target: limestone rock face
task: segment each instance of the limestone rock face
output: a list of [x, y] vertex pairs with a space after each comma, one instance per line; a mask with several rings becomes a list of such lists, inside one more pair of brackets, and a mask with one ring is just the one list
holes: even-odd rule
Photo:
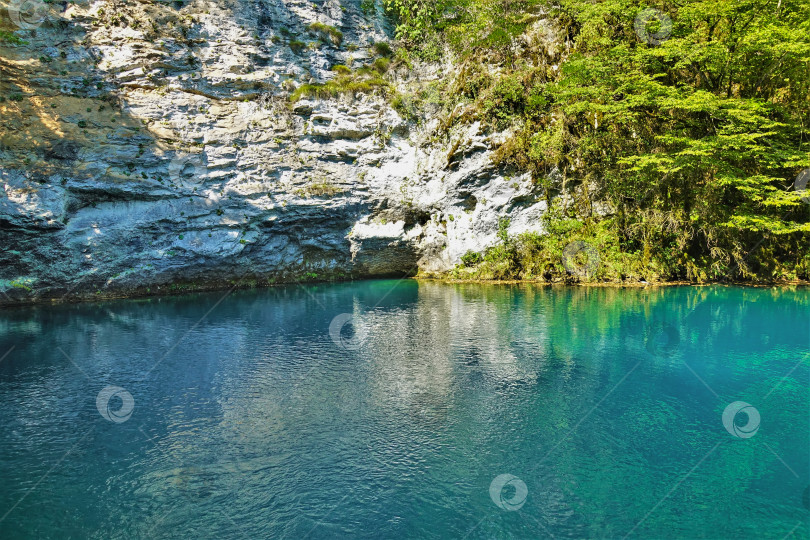
[[[244, 281], [270, 283], [302, 279], [404, 275], [450, 270], [468, 250], [479, 251], [496, 242], [499, 219], [510, 218], [512, 233], [539, 229], [545, 206], [528, 177], [507, 178], [491, 162], [498, 135], [485, 134], [476, 123], [438, 136], [439, 122], [424, 110], [421, 118], [406, 120], [380, 94], [359, 91], [326, 98], [290, 97], [302, 85], [324, 83], [335, 78], [334, 66], [363, 67], [378, 58], [374, 43], [391, 40], [392, 30], [380, 7], [362, 0], [263, 0], [130, 2], [48, 3], [44, 19], [23, 30], [1, 9], [0, 29], [14, 32], [25, 44], [0, 43], [0, 163], [0, 303], [59, 297], [122, 294], [178, 286], [217, 286]], [[439, 80], [449, 67], [423, 65], [410, 70], [400, 66], [385, 76], [398, 89]]]

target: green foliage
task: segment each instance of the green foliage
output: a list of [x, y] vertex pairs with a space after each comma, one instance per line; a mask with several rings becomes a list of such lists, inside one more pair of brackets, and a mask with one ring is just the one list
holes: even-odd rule
[[388, 58], [379, 58], [374, 61], [372, 66], [374, 70], [378, 71], [380, 74], [387, 72], [390, 66], [391, 62]]
[[[555, 206], [542, 218], [546, 234], [526, 233], [511, 238], [507, 232], [508, 226], [501, 226], [499, 232], [500, 243], [486, 250], [483, 255], [471, 252], [462, 257], [462, 264], [452, 272], [452, 276], [459, 279], [534, 280], [545, 282], [651, 280], [664, 280], [669, 279], [667, 261], [656, 258], [645, 260], [643, 253], [622, 251], [613, 218], [585, 223], [579, 220], [564, 217], [559, 206]], [[591, 247], [598, 256], [593, 273], [580, 275], [570, 273], [564, 264], [564, 250], [575, 242], [582, 242]]]
[[509, 244], [510, 240], [508, 231], [510, 224], [510, 220], [502, 217], [499, 221], [498, 231], [497, 235], [499, 240], [505, 244]]
[[339, 46], [342, 42], [344, 37], [342, 32], [334, 26], [330, 26], [319, 22], [316, 22], [309, 25], [309, 30], [314, 33], [318, 34], [322, 39], [331, 41], [334, 45]]
[[0, 43], [8, 43], [14, 45], [22, 45], [28, 43], [12, 33], [4, 30], [0, 30]]
[[[786, 190], [800, 170], [810, 165], [806, 127], [810, 112], [810, 6], [806, 2], [784, 1], [779, 8], [757, 1], [729, 2], [690, 1], [671, 13], [674, 24], [671, 38], [656, 47], [640, 41], [626, 13], [637, 14], [642, 7], [633, 2], [616, 1], [587, 6], [570, 0], [562, 3], [563, 17], [580, 27], [574, 53], [564, 65], [560, 80], [546, 87], [554, 102], [550, 112], [565, 126], [561, 137], [534, 137], [531, 150], [534, 156], [561, 156], [544, 165], [562, 169], [565, 174], [593, 178], [601, 198], [607, 199], [616, 210], [628, 247], [658, 253], [672, 251], [672, 263], [681, 278], [714, 279], [731, 274], [741, 277], [775, 277], [797, 263], [808, 240], [808, 207]], [[775, 259], [763, 251], [749, 258], [748, 252], [762, 239], [778, 248]], [[589, 170], [581, 170], [575, 163], [587, 163]]]
[[[435, 39], [454, 50], [461, 64], [460, 74], [445, 92], [454, 112], [445, 123], [480, 120], [491, 129], [511, 128], [513, 134], [497, 152], [498, 164], [530, 173], [548, 201], [563, 193], [569, 203], [557, 218], [583, 223], [584, 238], [597, 239], [617, 254], [611, 275], [657, 275], [664, 279], [791, 279], [808, 277], [807, 247], [810, 243], [810, 208], [791, 187], [799, 171], [810, 167], [810, 4], [803, 0], [784, 0], [777, 3], [758, 0], [692, 0], [654, 5], [673, 20], [671, 33], [649, 43], [635, 29], [635, 19], [649, 5], [638, 0], [564, 1], [546, 5], [560, 36], [555, 50], [528, 46], [541, 2], [529, 1], [446, 0], [428, 3], [417, 0], [390, 0], [387, 5], [398, 15], [399, 35], [410, 47]], [[517, 252], [530, 243], [536, 253], [553, 253], [555, 248], [516, 238]], [[647, 29], [653, 33], [665, 27], [655, 23]], [[503, 251], [494, 256], [510, 258], [512, 253]]]
[[375, 42], [372, 47], [374, 52], [379, 56], [385, 57], [387, 58], [393, 56], [393, 51], [389, 44], [385, 42]]
[[373, 16], [377, 14], [376, 1], [374, 0], [362, 0], [360, 6], [362, 12], [368, 16]]
[[485, 97], [483, 101], [483, 112], [498, 123], [505, 123], [510, 121], [516, 113], [522, 112], [526, 105], [525, 98], [525, 86], [518, 76], [514, 75], [504, 77], [497, 81]]
[[289, 46], [295, 54], [299, 54], [305, 50], [307, 46], [307, 44], [299, 40], [294, 39], [289, 41]]
[[445, 7], [452, 4], [450, 0], [386, 0], [385, 4], [387, 9], [394, 14], [400, 23], [397, 29], [398, 38], [415, 42], [423, 38], [431, 32], [438, 20]]
[[343, 94], [370, 93], [380, 89], [386, 89], [390, 87], [388, 82], [380, 78], [353, 79], [352, 75], [331, 80], [323, 84], [305, 84], [301, 86], [292, 94], [290, 99], [294, 102], [300, 100], [303, 96], [316, 97], [323, 99], [337, 97]]
[[472, 251], [468, 251], [465, 255], [463, 255], [461, 259], [462, 263], [465, 267], [471, 267], [475, 266], [481, 262], [482, 258], [480, 254]]
[[291, 101], [295, 102], [306, 96], [322, 98], [332, 98], [344, 94], [371, 93], [376, 91], [387, 92], [391, 90], [391, 85], [382, 76], [388, 64], [380, 65], [376, 63], [370, 67], [363, 67], [353, 71], [346, 66], [338, 65], [333, 67], [336, 77], [324, 83], [305, 84], [296, 89], [290, 97]]
[[20, 289], [24, 290], [28, 292], [32, 292], [33, 288], [29, 286], [25, 280], [12, 280], [9, 285], [13, 288]]
[[418, 97], [410, 94], [395, 93], [391, 99], [391, 106], [405, 119], [411, 121], [418, 121], [421, 119], [420, 112], [421, 103]]
[[343, 193], [345, 190], [338, 186], [336, 186], [325, 180], [314, 182], [309, 184], [302, 189], [296, 190], [295, 194], [301, 197], [307, 198], [318, 197], [329, 197]]
[[456, 52], [470, 58], [480, 53], [488, 57], [493, 55], [498, 56], [508, 50], [513, 40], [523, 34], [529, 25], [536, 21], [541, 8], [546, 5], [544, 0], [385, 0], [386, 7], [397, 19], [397, 38], [415, 47], [423, 58], [433, 59], [441, 53], [443, 43], [449, 44]]

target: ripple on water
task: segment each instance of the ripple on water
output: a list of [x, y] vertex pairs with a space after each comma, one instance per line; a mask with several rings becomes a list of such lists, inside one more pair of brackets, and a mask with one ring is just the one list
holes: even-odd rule
[[[0, 354], [16, 347], [0, 365], [0, 418], [2, 422], [0, 510], [0, 534], [8, 538], [255, 537], [366, 538], [619, 537], [660, 538], [692, 537], [757, 538], [808, 537], [809, 425], [808, 355], [810, 332], [806, 319], [810, 291], [719, 287], [642, 290], [548, 288], [382, 281], [235, 293], [216, 305], [222, 295], [206, 294], [149, 301], [8, 310], [0, 316]], [[722, 424], [723, 411], [737, 400], [750, 404], [761, 416], [754, 437], [740, 438]], [[120, 422], [99, 413], [98, 392], [113, 385], [132, 395], [133, 413]], [[125, 403], [113, 395], [107, 406], [114, 412]]]

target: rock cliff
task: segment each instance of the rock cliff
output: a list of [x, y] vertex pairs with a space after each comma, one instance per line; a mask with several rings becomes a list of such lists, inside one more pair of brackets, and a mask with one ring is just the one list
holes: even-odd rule
[[[393, 31], [380, 6], [368, 0], [255, 0], [102, 2], [49, 3], [22, 28], [13, 3], [1, 10], [0, 26], [25, 42], [0, 44], [0, 303], [60, 297], [154, 293], [158, 290], [275, 283], [298, 280], [373, 277], [443, 271], [453, 267], [464, 253], [494, 244], [500, 219], [509, 219], [512, 233], [538, 229], [545, 204], [528, 177], [507, 177], [491, 163], [499, 135], [485, 132], [476, 124], [444, 130], [437, 108], [425, 107], [404, 119], [382, 92], [364, 86], [319, 97], [318, 88], [344, 73], [368, 71], [386, 52]], [[393, 65], [382, 77], [394, 92], [428, 87], [454, 71], [448, 65]]]

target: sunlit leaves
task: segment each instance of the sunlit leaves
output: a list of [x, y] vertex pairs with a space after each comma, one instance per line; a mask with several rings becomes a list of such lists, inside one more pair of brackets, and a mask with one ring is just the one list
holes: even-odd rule
[[[495, 130], [511, 126], [513, 135], [498, 152], [499, 164], [531, 171], [544, 190], [559, 189], [545, 179], [552, 171], [566, 179], [567, 188], [579, 186], [591, 202], [608, 203], [626, 250], [641, 250], [651, 258], [676, 248], [710, 268], [751, 268], [758, 256], [743, 262], [747, 246], [756, 244], [764, 237], [781, 240], [761, 253], [784, 260], [802, 261], [806, 273], [809, 209], [791, 187], [796, 174], [810, 165], [810, 3], [805, 0], [688, 0], [678, 3], [631, 0], [560, 0], [554, 3], [525, 0], [443, 0], [426, 6], [419, 0], [390, 0], [389, 4], [399, 6], [400, 28], [408, 37], [438, 35], [464, 61], [467, 70], [478, 61], [489, 79], [464, 97], [472, 100], [476, 117]], [[565, 59], [551, 76], [513, 46], [520, 32], [541, 15], [553, 18]], [[652, 7], [672, 18], [671, 34], [653, 44], [636, 33], [635, 17]], [[678, 262], [661, 255], [664, 266], [673, 263], [672, 273], [683, 275]], [[593, 207], [580, 201], [571, 214]], [[588, 213], [576, 215], [581, 219], [595, 219]], [[758, 260], [773, 271], [772, 261]], [[494, 60], [501, 66], [491, 75]]]

